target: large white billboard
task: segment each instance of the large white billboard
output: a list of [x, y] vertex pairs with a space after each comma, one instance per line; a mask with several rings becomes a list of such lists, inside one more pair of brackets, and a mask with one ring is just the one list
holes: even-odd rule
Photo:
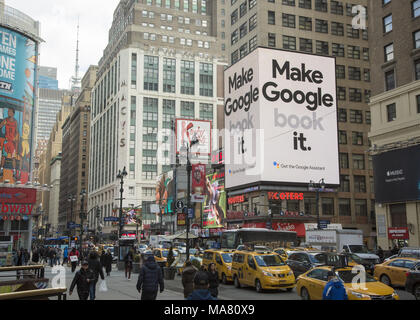
[[225, 138], [226, 156], [226, 189], [261, 182], [288, 184], [307, 184], [312, 180], [317, 182], [322, 178], [328, 186], [339, 185], [338, 138], [335, 58], [264, 48], [259, 48], [225, 71], [225, 127], [227, 134]]
[[[196, 155], [203, 155], [210, 156], [212, 149], [211, 132], [212, 126], [212, 122], [205, 120], [177, 119], [176, 120], [176, 152], [179, 154], [182, 148], [188, 148], [191, 146], [190, 153]], [[192, 144], [193, 141], [197, 141], [198, 143]]]

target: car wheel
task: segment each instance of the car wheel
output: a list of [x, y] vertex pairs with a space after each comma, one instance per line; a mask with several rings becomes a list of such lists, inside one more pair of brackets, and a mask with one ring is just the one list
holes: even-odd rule
[[234, 276], [234, 284], [236, 288], [241, 288], [241, 285], [237, 276]]
[[306, 288], [303, 287], [301, 290], [301, 294], [302, 300], [310, 300], [310, 296]]
[[416, 284], [414, 288], [414, 295], [416, 299], [416, 300], [420, 300], [420, 284]]
[[391, 286], [391, 282], [390, 278], [386, 275], [381, 275], [380, 280], [380, 281], [386, 285]]
[[222, 275], [222, 283], [226, 285], [227, 283], [227, 278], [225, 274], [223, 272]]
[[263, 291], [260, 280], [256, 279], [255, 283], [255, 287], [257, 292], [260, 293]]

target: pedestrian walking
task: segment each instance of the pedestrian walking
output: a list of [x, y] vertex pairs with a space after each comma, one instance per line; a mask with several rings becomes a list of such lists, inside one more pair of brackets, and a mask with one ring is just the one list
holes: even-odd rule
[[145, 264], [141, 268], [136, 288], [141, 295], [141, 300], [156, 300], [159, 288], [161, 294], [164, 290], [164, 282], [161, 268], [157, 264], [153, 256], [149, 256], [147, 259]]
[[67, 265], [68, 261], [68, 247], [65, 247], [63, 251], [63, 259], [62, 264], [63, 266], [66, 262]]
[[380, 259], [381, 264], [384, 258], [384, 253], [383, 249], [379, 246], [377, 252], [378, 257], [380, 258]]
[[125, 278], [129, 280], [131, 280], [131, 275], [132, 267], [134, 259], [133, 253], [131, 249], [126, 255], [124, 259], [125, 265]]
[[40, 257], [39, 253], [39, 249], [35, 248], [32, 253], [32, 262], [36, 264], [39, 262]]
[[105, 255], [104, 260], [105, 269], [107, 276], [110, 276], [110, 273], [112, 269], [112, 255], [110, 249], [108, 249]]
[[54, 248], [50, 248], [49, 252], [49, 256], [48, 256], [50, 260], [50, 267], [53, 267], [53, 265], [55, 262], [56, 253]]
[[69, 255], [69, 256], [71, 263], [71, 267], [72, 273], [74, 272], [78, 263], [79, 256], [79, 252], [73, 247]]
[[24, 259], [23, 261], [23, 265], [27, 265], [29, 262], [30, 258], [30, 254], [27, 249], [23, 249], [23, 255]]
[[338, 279], [336, 275], [333, 271], [329, 271], [328, 274], [328, 282], [324, 288], [323, 295], [323, 300], [348, 300], [348, 296], [345, 289], [343, 282], [339, 279]]
[[196, 274], [198, 270], [192, 264], [190, 260], [187, 260], [185, 264], [186, 266], [183, 271], [182, 274], [182, 282], [184, 289], [184, 298], [186, 298], [193, 292], [194, 288], [194, 279]]
[[105, 250], [103, 250], [100, 256], [100, 262], [102, 267], [105, 268], [105, 257], [106, 253]]
[[185, 299], [188, 300], [217, 300], [217, 298], [213, 297], [210, 292], [209, 287], [209, 280], [208, 273], [203, 271], [198, 271], [194, 279], [194, 291]]
[[96, 286], [100, 276], [103, 281], [105, 278], [103, 272], [102, 267], [100, 263], [98, 254], [94, 251], [92, 251], [89, 255], [88, 262], [89, 266], [89, 270], [92, 272], [93, 276], [93, 281], [90, 282], [90, 291], [89, 289], [90, 295], [90, 300], [95, 300], [96, 296]]
[[83, 261], [80, 270], [76, 273], [69, 290], [69, 295], [71, 296], [73, 292], [75, 286], [77, 286], [77, 290], [79, 298], [79, 300], [88, 300], [89, 295], [90, 291], [90, 285], [93, 280], [94, 282], [94, 276], [90, 270], [89, 269], [89, 264], [87, 260]]
[[214, 263], [210, 263], [208, 267], [209, 286], [209, 290], [212, 296], [216, 298], [218, 297], [218, 290], [219, 284], [218, 277], [218, 273], [216, 269], [216, 265]]
[[61, 264], [62, 252], [61, 248], [57, 247], [56, 260], [56, 261], [55, 265], [59, 265]]

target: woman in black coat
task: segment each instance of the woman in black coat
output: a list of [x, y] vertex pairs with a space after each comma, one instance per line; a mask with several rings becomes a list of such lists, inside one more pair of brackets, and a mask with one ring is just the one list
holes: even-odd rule
[[212, 296], [216, 298], [217, 298], [218, 294], [218, 288], [219, 284], [218, 277], [218, 273], [216, 269], [216, 265], [214, 263], [210, 263], [207, 271], [209, 279], [209, 290]]
[[110, 250], [108, 249], [104, 257], [104, 264], [105, 270], [107, 274], [107, 276], [110, 276], [110, 273], [112, 269], [112, 255]]

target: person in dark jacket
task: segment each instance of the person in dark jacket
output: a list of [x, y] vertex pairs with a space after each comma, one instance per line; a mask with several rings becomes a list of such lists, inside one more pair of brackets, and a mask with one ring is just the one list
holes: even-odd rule
[[105, 270], [107, 274], [107, 276], [110, 276], [110, 273], [112, 269], [112, 255], [110, 249], [108, 249], [105, 255], [104, 260], [104, 264]]
[[81, 269], [77, 272], [76, 273], [69, 290], [69, 295], [71, 296], [73, 292], [75, 286], [77, 285], [77, 290], [79, 298], [79, 300], [87, 300], [89, 296], [90, 290], [90, 285], [93, 280], [94, 282], [94, 277], [92, 273], [89, 269], [89, 265], [88, 261], [84, 261], [83, 260]]
[[324, 288], [323, 295], [323, 300], [348, 300], [348, 296], [345, 288], [342, 281], [336, 277], [335, 273], [333, 271], [329, 271], [328, 274], [328, 282]]
[[218, 273], [216, 269], [216, 265], [214, 263], [210, 263], [208, 267], [209, 285], [209, 291], [210, 291], [212, 296], [216, 298], [217, 298], [218, 294], [219, 281], [218, 280]]
[[103, 269], [104, 267], [105, 269], [105, 250], [103, 250], [100, 256], [100, 263]]
[[188, 300], [217, 300], [217, 298], [213, 297], [210, 292], [209, 289], [209, 277], [207, 272], [202, 271], [198, 271], [194, 279], [194, 291], [185, 299]]
[[38, 263], [40, 258], [39, 251], [38, 249], [34, 249], [32, 255], [32, 262], [34, 263]]
[[380, 262], [382, 262], [384, 258], [384, 253], [383, 249], [379, 246], [377, 252], [378, 257], [380, 258]]
[[98, 254], [94, 251], [89, 254], [88, 265], [89, 263], [89, 270], [92, 272], [93, 276], [93, 281], [90, 282], [90, 300], [95, 300], [96, 296], [96, 285], [100, 276], [103, 281], [105, 277], [103, 273], [102, 267], [99, 260]]
[[186, 298], [193, 292], [194, 288], [194, 279], [196, 274], [198, 270], [192, 264], [190, 260], [187, 260], [185, 264], [186, 266], [182, 273], [182, 282], [184, 289], [184, 298]]
[[142, 292], [141, 300], [156, 300], [157, 295], [159, 286], [161, 294], [164, 290], [164, 282], [162, 274], [162, 269], [158, 265], [155, 260], [154, 256], [149, 256], [147, 259], [145, 264], [141, 268], [136, 288], [137, 288], [138, 292]]
[[130, 250], [126, 255], [124, 259], [125, 265], [125, 278], [129, 280], [131, 280], [131, 274], [134, 258], [134, 256], [132, 250]]

